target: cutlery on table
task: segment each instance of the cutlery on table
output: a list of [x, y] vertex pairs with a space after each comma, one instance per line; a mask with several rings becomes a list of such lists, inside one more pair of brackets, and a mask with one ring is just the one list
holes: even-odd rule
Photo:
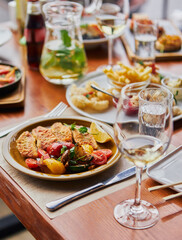
[[166, 184], [157, 186], [151, 187], [148, 188], [149, 191], [152, 191], [165, 188], [176, 186], [182, 184], [182, 181], [177, 182], [168, 184]]
[[[66, 110], [67, 106], [65, 103], [61, 102], [57, 105], [57, 106], [48, 113], [42, 116], [43, 118], [50, 117], [57, 117], [59, 116]], [[0, 131], [0, 138], [5, 136], [9, 133], [22, 125], [24, 125], [24, 124], [29, 122], [31, 120], [28, 120], [24, 122], [19, 124], [20, 125], [17, 125], [2, 131]]]
[[[182, 184], [182, 181], [177, 182], [168, 184], [161, 185], [148, 188], [149, 191], [152, 191], [166, 188], [175, 186], [180, 185]], [[180, 193], [173, 194], [165, 197], [163, 199], [167, 201], [168, 200], [181, 196], [182, 196], [182, 192], [178, 192]]]
[[163, 198], [165, 201], [176, 198], [182, 196], [182, 192], [181, 192], [174, 194], [164, 197]]
[[108, 186], [126, 179], [134, 175], [135, 175], [136, 169], [136, 167], [135, 166], [121, 172], [107, 180], [104, 181], [96, 184], [87, 188], [72, 194], [62, 198], [50, 202], [46, 204], [47, 209], [50, 211], [54, 211], [71, 202], [75, 200], [91, 193], [99, 189], [101, 189]]
[[96, 90], [106, 94], [116, 99], [118, 99], [120, 98], [108, 92], [103, 89], [100, 88], [93, 84], [91, 84], [91, 87]]

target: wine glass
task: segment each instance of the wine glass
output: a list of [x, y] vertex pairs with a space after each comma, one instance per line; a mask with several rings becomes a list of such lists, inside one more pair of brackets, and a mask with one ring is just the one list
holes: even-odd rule
[[172, 117], [172, 109], [173, 95], [169, 90], [163, 87], [158, 88], [146, 88], [140, 91], [139, 96], [139, 104], [138, 121], [128, 122], [122, 122], [122, 99], [120, 98], [117, 109], [116, 121], [114, 125], [114, 129], [115, 141], [118, 148], [124, 155], [124, 158], [133, 162], [136, 167], [136, 182], [135, 199], [125, 200], [117, 205], [114, 210], [114, 217], [123, 226], [134, 229], [144, 229], [153, 226], [159, 219], [159, 214], [157, 208], [152, 204], [140, 199], [141, 183], [142, 173], [147, 164], [159, 159], [167, 150], [170, 142], [173, 130]]
[[109, 3], [103, 4], [99, 11], [96, 14], [96, 20], [98, 25], [100, 29], [108, 40], [108, 66], [106, 67], [111, 67], [113, 64], [112, 57], [113, 39], [122, 35], [126, 26], [126, 24], [129, 14], [129, 0], [123, 0], [123, 5], [122, 10], [118, 5]]

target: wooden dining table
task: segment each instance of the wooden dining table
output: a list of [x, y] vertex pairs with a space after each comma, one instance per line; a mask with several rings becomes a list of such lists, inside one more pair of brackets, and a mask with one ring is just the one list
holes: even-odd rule
[[[148, 177], [143, 181], [142, 188], [142, 198], [147, 199], [154, 203], [158, 208], [160, 213], [160, 219], [158, 223], [151, 228], [143, 230], [131, 230], [120, 225], [113, 217], [113, 210], [115, 205], [122, 200], [133, 197], [134, 189], [133, 181], [134, 177], [129, 179], [125, 186], [123, 181], [124, 190], [119, 188], [115, 191], [111, 193], [75, 208], [53, 218], [50, 218], [33, 200], [7, 171], [1, 165], [0, 170], [0, 196], [2, 199], [28, 230], [36, 239], [43, 240], [56, 240], [61, 239], [78, 240], [97, 240], [142, 239], [155, 239], [160, 240], [182, 239], [182, 230], [181, 226], [182, 216], [182, 202], [180, 197], [166, 202], [161, 198], [174, 192], [172, 189], [164, 189], [150, 194], [147, 188], [158, 183]], [[25, 97], [23, 105], [14, 107], [4, 107], [0, 109], [0, 124], [1, 128], [6, 128], [24, 121], [47, 113], [57, 105], [61, 100], [68, 105], [65, 94], [66, 92], [66, 87], [51, 84], [44, 79], [38, 71], [33, 71], [28, 67], [26, 59], [26, 47], [20, 45], [18, 39], [17, 34], [14, 32], [12, 37], [7, 43], [0, 47], [0, 60], [9, 62], [24, 69], [26, 79], [25, 86]], [[100, 65], [107, 64], [107, 58], [108, 54], [106, 42], [93, 48], [86, 48], [86, 52], [88, 61], [88, 72], [95, 71]], [[120, 37], [114, 41], [113, 56], [114, 62], [121, 61], [125, 64], [132, 64], [128, 59]], [[173, 61], [157, 62], [159, 68], [163, 71], [177, 74], [181, 74], [182, 61]], [[171, 144], [176, 147], [182, 143], [182, 120], [179, 120], [174, 123], [174, 131]]]

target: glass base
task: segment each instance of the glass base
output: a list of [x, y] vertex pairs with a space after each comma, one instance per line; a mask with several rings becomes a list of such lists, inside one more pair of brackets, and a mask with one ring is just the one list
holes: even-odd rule
[[134, 199], [130, 199], [122, 202], [115, 207], [114, 212], [114, 216], [117, 221], [122, 225], [129, 228], [134, 229], [145, 229], [151, 227], [157, 223], [159, 219], [159, 213], [156, 207], [150, 203], [143, 200], [141, 200], [141, 204], [139, 206], [135, 206], [134, 203]]
[[57, 85], [69, 85], [77, 81], [78, 79], [78, 75], [77, 78], [72, 77], [68, 78], [70, 77], [64, 78], [60, 78], [62, 79], [56, 78], [50, 78], [43, 76], [45, 80], [46, 80], [51, 83]]

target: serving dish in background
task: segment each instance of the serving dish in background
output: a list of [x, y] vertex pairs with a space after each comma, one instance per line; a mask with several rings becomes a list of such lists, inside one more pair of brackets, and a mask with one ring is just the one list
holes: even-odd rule
[[[121, 37], [122, 40], [128, 56], [131, 61], [134, 61], [135, 57], [135, 45], [134, 34], [129, 30], [130, 21], [128, 21], [128, 26], [125, 31], [125, 32]], [[157, 50], [155, 50], [155, 55], [156, 61], [171, 60], [178, 60], [182, 59], [182, 47], [179, 51], [169, 52], [161, 52]], [[180, 30], [170, 21], [168, 20], [158, 20], [158, 25], [164, 29], [166, 35], [178, 35], [178, 36], [182, 37]]]
[[[86, 109], [85, 110], [81, 109], [80, 109], [73, 104], [71, 100], [71, 86], [69, 86], [66, 91], [66, 98], [69, 104], [72, 108], [74, 110], [81, 115], [93, 119], [101, 121], [106, 123], [113, 124], [115, 123], [115, 118], [117, 111], [116, 107], [116, 103], [113, 103], [115, 104], [109, 106], [109, 108], [104, 111], [100, 112], [98, 112]], [[77, 82], [76, 86], [80, 87], [84, 87], [88, 81], [94, 81], [98, 83], [100, 87], [107, 90], [108, 89], [112, 87], [109, 83], [107, 76], [101, 71], [94, 71], [96, 72], [92, 72], [85, 76], [82, 80]], [[138, 120], [137, 115], [133, 116], [127, 116], [123, 110], [121, 115], [123, 122], [134, 121]], [[182, 118], [182, 114], [177, 116], [173, 117], [173, 121], [176, 121]], [[182, 110], [182, 102], [180, 99], [177, 103], [177, 106], [181, 108]], [[170, 74], [161, 72], [162, 76], [170, 76]]]
[[[5, 95], [8, 94], [17, 89], [21, 81], [22, 77], [22, 70], [19, 68], [11, 64], [3, 62], [0, 62], [0, 66], [1, 65], [5, 67], [10, 68], [9, 72], [10, 74], [12, 70], [13, 71], [15, 72], [13, 73], [11, 82], [7, 83], [9, 82], [2, 84], [0, 84], [0, 98]], [[5, 78], [6, 74], [8, 74], [8, 72], [6, 73], [0, 72], [0, 76], [3, 80]], [[3, 71], [3, 69], [0, 69], [1, 70]]]

